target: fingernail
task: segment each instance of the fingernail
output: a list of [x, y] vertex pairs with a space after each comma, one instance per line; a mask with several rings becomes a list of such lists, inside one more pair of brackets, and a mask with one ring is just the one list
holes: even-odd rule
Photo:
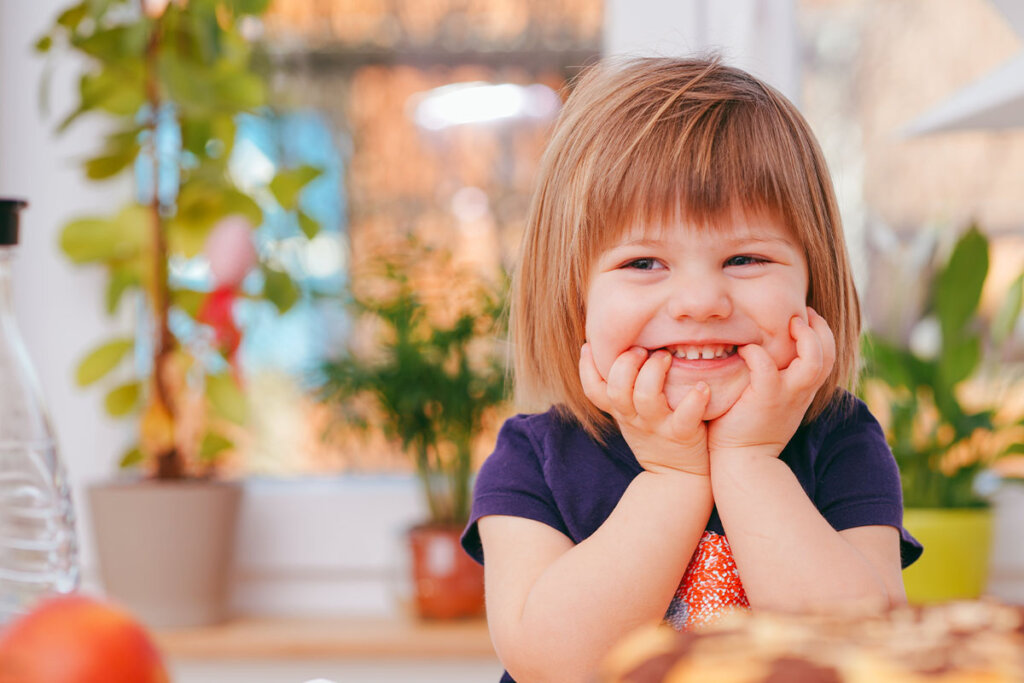
[[638, 356], [643, 356], [645, 357], [649, 354], [645, 348], [636, 346], [631, 349], [631, 352]]
[[705, 393], [709, 391], [709, 385], [703, 381], [699, 381], [695, 386], [696, 390], [702, 393]]
[[585, 343], [581, 346], [580, 351], [580, 357], [582, 358], [587, 348], [587, 343]]

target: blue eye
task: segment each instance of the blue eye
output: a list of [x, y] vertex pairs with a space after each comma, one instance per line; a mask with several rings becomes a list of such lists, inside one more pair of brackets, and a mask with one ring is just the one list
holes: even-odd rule
[[624, 264], [623, 268], [642, 270], [654, 270], [658, 265], [656, 258], [647, 257], [634, 259]]
[[769, 261], [761, 257], [748, 255], [739, 255], [728, 258], [725, 262], [725, 266], [736, 266], [759, 265], [763, 265], [769, 263]]

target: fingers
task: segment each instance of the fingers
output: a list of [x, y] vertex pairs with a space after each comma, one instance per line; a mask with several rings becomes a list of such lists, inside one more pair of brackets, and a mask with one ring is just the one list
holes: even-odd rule
[[835, 362], [837, 355], [835, 337], [826, 320], [810, 307], [808, 307], [810, 327], [818, 336], [822, 343], [823, 351], [822, 361], [824, 372], [824, 378], [830, 374]]
[[610, 412], [611, 406], [607, 396], [607, 386], [596, 366], [589, 344], [584, 344], [581, 349], [579, 371], [582, 387], [585, 395], [597, 408], [605, 412]]
[[596, 366], [589, 344], [585, 344], [581, 349], [580, 364], [580, 376], [584, 394], [600, 409], [617, 417], [630, 418], [639, 415], [645, 419], [664, 419], [671, 412], [664, 394], [664, 384], [672, 361], [671, 354], [663, 350], [656, 351], [648, 356], [646, 349], [634, 347], [621, 354], [613, 363], [605, 380]]
[[796, 388], [817, 388], [828, 377], [834, 363], [836, 353], [834, 336], [826, 321], [808, 306], [808, 323], [796, 316], [791, 320], [790, 331], [796, 343], [797, 358], [789, 365], [785, 372], [787, 383]]
[[616, 358], [608, 372], [607, 385], [607, 396], [614, 411], [624, 417], [631, 417], [637, 414], [637, 409], [634, 402], [634, 388], [641, 367], [648, 358], [647, 350], [639, 347], [634, 347], [621, 354]]
[[667, 375], [672, 362], [672, 356], [668, 351], [661, 349], [653, 352], [640, 368], [633, 386], [633, 405], [637, 413], [649, 419], [661, 419], [665, 417], [671, 412], [664, 394], [664, 386]]
[[671, 425], [675, 434], [689, 434], [701, 423], [710, 399], [710, 386], [701, 380], [689, 391], [676, 408], [671, 417]]
[[750, 385], [756, 391], [771, 395], [776, 389], [780, 379], [779, 372], [775, 362], [764, 348], [757, 344], [746, 344], [737, 348], [737, 352], [747, 365], [750, 373]]

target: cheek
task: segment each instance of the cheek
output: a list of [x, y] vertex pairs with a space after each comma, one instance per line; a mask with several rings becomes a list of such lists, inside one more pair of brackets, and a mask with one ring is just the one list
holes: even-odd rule
[[784, 305], [775, 305], [775, 312], [770, 322], [766, 322], [762, 329], [766, 331], [768, 339], [764, 347], [780, 369], [787, 367], [797, 357], [796, 344], [790, 333], [790, 322], [794, 316], [798, 316], [806, 321], [807, 317], [805, 304], [800, 300], [795, 299]]
[[614, 351], [615, 341], [608, 332], [608, 324], [602, 320], [599, 310], [587, 316], [585, 329], [586, 337], [596, 366], [602, 377], [606, 378], [613, 362], [617, 355]]
[[629, 316], [614, 304], [613, 298], [604, 298], [599, 304], [588, 306], [585, 328], [586, 337], [591, 349], [596, 366], [603, 377], [607, 377], [609, 371], [616, 358], [635, 343], [636, 337]]

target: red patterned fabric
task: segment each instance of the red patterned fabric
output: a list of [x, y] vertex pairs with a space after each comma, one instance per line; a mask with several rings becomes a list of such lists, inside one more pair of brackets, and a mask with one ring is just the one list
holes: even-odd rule
[[705, 531], [698, 544], [665, 616], [665, 621], [678, 630], [689, 630], [711, 623], [729, 609], [750, 607], [727, 539], [723, 536], [710, 531]]

